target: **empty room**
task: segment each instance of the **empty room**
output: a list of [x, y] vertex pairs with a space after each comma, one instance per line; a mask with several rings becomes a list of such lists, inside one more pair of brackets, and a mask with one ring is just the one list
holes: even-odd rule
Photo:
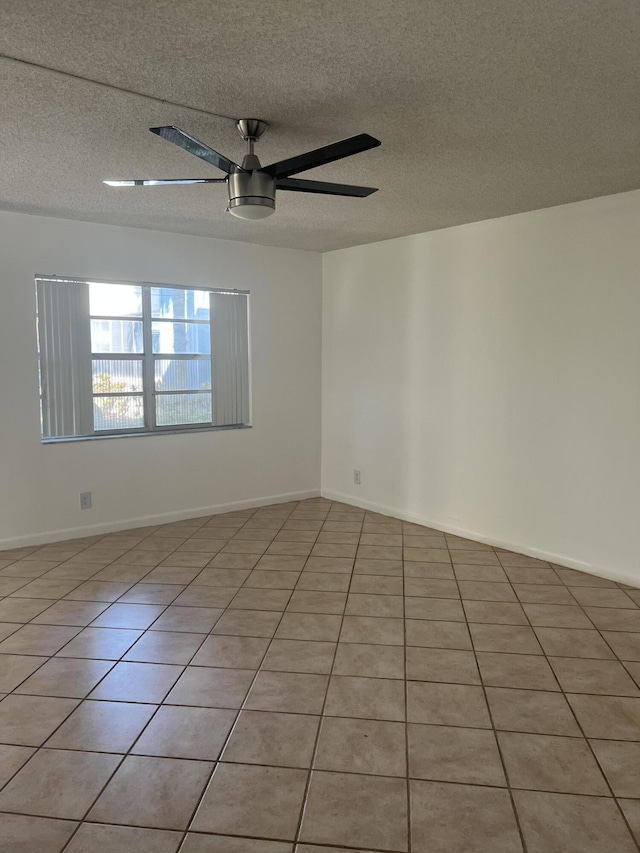
[[640, 850], [640, 8], [635, 0], [244, 0], [0, 0], [0, 852], [5, 853], [635, 853]]

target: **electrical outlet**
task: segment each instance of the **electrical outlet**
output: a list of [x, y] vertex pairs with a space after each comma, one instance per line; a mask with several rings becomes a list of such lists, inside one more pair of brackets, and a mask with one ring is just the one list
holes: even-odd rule
[[354, 473], [353, 478], [354, 484], [359, 485], [361, 484], [361, 471], [358, 469], [354, 469]]
[[92, 499], [91, 492], [84, 492], [80, 494], [80, 509], [83, 510], [92, 508]]

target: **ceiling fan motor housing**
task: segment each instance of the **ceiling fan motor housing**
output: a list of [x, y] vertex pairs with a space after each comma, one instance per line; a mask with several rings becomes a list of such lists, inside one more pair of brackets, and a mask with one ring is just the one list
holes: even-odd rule
[[[245, 155], [240, 169], [235, 169], [229, 175], [228, 179], [229, 201], [228, 212], [240, 218], [253, 220], [264, 218], [272, 214], [275, 210], [276, 179], [266, 172], [262, 171], [259, 159], [253, 152], [250, 143], [250, 153]], [[247, 141], [253, 141], [250, 137]]]

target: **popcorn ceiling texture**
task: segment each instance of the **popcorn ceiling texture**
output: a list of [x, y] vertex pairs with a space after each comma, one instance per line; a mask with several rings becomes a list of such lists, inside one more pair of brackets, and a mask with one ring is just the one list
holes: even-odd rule
[[0, 208], [17, 211], [319, 251], [329, 250], [634, 189], [640, 186], [637, 140], [640, 93], [636, 84], [639, 5], [631, 0], [612, 0], [608, 3], [494, 0], [481, 3], [428, 0], [325, 0], [218, 2], [191, 0], [180, 2], [105, 0], [3, 0], [0, 53], [226, 116], [261, 117], [274, 125], [258, 147], [264, 164], [364, 131], [381, 138], [382, 148], [306, 173], [306, 177], [378, 186], [381, 192], [362, 200], [279, 193], [277, 215], [259, 224], [238, 221], [225, 214], [225, 187], [215, 185], [116, 191], [102, 186], [102, 178], [209, 177], [218, 173], [148, 133], [148, 126], [175, 123], [234, 158], [242, 156], [243, 146], [232, 122], [7, 60], [1, 62], [0, 93], [2, 104]]

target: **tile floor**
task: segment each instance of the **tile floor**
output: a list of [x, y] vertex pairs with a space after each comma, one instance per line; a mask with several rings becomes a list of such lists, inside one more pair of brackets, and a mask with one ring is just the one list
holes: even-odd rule
[[430, 853], [593, 853], [637, 851], [640, 840], [640, 590], [320, 498], [8, 552], [0, 552], [0, 829], [1, 848], [22, 853], [338, 853], [342, 850]]

